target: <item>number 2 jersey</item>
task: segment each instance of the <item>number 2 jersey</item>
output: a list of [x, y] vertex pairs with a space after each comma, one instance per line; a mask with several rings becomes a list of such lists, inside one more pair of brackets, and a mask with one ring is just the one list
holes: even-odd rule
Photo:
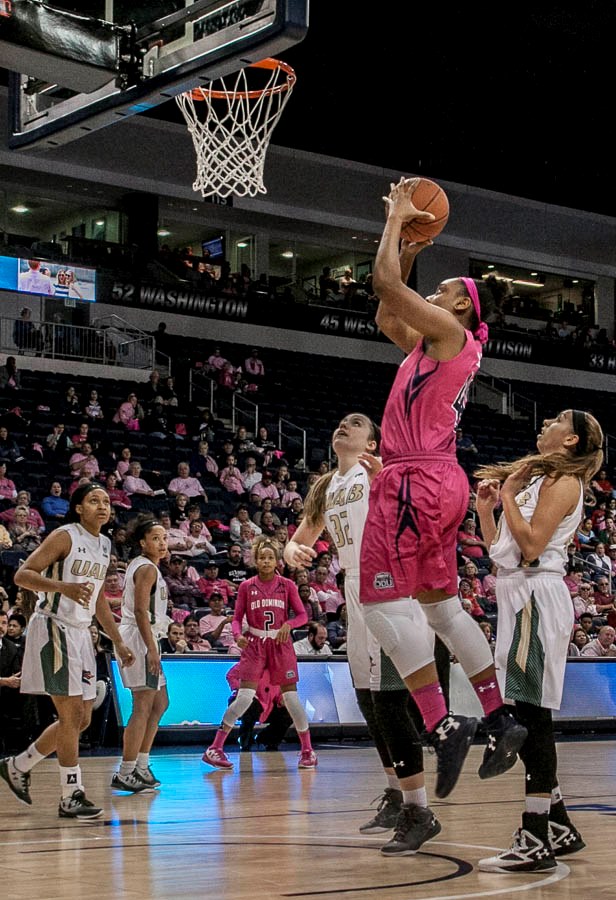
[[420, 340], [399, 367], [386, 404], [382, 419], [381, 453], [385, 465], [390, 458], [419, 453], [447, 453], [455, 457], [455, 433], [468, 398], [468, 392], [481, 363], [481, 344], [466, 330], [466, 342], [458, 354], [448, 361], [434, 360], [426, 354], [426, 340]]
[[[250, 629], [255, 629], [260, 632], [276, 632], [284, 624], [289, 621], [293, 628], [301, 627], [309, 620], [294, 582], [277, 574], [271, 581], [263, 582], [257, 575], [241, 583], [238, 590], [232, 626], [233, 633], [236, 638], [242, 634], [242, 626], [244, 617]], [[292, 609], [295, 615], [291, 620], [289, 614]]]

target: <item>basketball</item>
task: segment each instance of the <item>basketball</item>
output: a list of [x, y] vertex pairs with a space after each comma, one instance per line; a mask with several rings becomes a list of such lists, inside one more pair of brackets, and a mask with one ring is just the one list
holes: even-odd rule
[[434, 238], [442, 231], [448, 220], [449, 214], [449, 204], [447, 196], [443, 189], [436, 183], [425, 178], [421, 178], [412, 196], [413, 205], [418, 209], [432, 213], [435, 217], [433, 221], [424, 221], [417, 219], [412, 219], [405, 223], [401, 231], [401, 238], [411, 242], [422, 242]]

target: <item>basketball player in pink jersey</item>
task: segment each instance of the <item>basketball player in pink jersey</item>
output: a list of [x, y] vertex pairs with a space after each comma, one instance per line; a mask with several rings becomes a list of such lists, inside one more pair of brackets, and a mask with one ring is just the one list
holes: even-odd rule
[[[277, 566], [282, 557], [282, 548], [278, 542], [261, 534], [253, 543], [253, 553], [257, 575], [243, 582], [239, 587], [232, 626], [234, 637], [242, 652], [237, 668], [240, 685], [236, 698], [228, 707], [212, 744], [203, 755], [203, 761], [217, 768], [230, 769], [234, 765], [224, 752], [224, 744], [235, 723], [247, 710], [255, 697], [261, 676], [267, 670], [272, 684], [280, 686], [285, 706], [291, 717], [300, 741], [299, 769], [314, 769], [317, 765], [317, 757], [312, 748], [307, 716], [297, 693], [298, 672], [297, 659], [290, 636], [291, 624], [289, 613], [294, 611], [293, 628], [302, 627], [308, 620], [295, 583], [277, 573]], [[242, 633], [244, 617], [248, 624], [247, 636]]]
[[386, 199], [387, 219], [375, 261], [374, 286], [380, 302], [377, 317], [379, 328], [407, 354], [399, 369], [383, 413], [381, 450], [384, 467], [373, 483], [361, 550], [360, 591], [367, 626], [394, 663], [423, 716], [429, 738], [437, 754], [436, 797], [445, 798], [455, 786], [478, 725], [477, 719], [449, 714], [437, 676], [432, 647], [415, 621], [411, 596], [419, 600], [429, 624], [458, 659], [473, 686], [484, 711], [488, 741], [479, 774], [484, 779], [507, 771], [514, 763], [527, 731], [508, 713], [499, 690], [491, 651], [479, 626], [464, 611], [457, 596], [456, 533], [468, 507], [469, 489], [468, 478], [456, 460], [455, 437], [471, 383], [479, 368], [487, 330], [484, 320], [506, 292], [506, 284], [494, 278], [479, 283], [467, 277], [443, 280], [433, 295], [425, 299], [406, 285], [416, 255], [432, 242], [410, 244], [401, 240], [401, 227], [409, 219], [431, 217], [413, 207], [412, 197], [418, 179], [401, 179]]

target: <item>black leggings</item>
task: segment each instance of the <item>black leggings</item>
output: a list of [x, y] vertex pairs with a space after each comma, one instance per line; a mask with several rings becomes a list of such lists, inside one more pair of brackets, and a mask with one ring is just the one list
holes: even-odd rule
[[551, 710], [528, 703], [516, 701], [515, 708], [515, 714], [518, 721], [528, 729], [528, 736], [521, 749], [519, 755], [524, 764], [527, 775], [525, 783], [525, 794], [550, 794], [558, 784], [557, 773], [557, 755], [554, 736]]
[[397, 778], [401, 779], [413, 776], [423, 772], [423, 753], [422, 744], [410, 713], [411, 698], [407, 690], [373, 692], [367, 689], [356, 689], [357, 700], [384, 768], [394, 768]]

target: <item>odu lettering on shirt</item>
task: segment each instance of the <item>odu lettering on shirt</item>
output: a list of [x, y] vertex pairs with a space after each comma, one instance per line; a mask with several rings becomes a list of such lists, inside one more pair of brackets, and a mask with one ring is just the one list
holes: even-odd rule
[[105, 535], [94, 536], [77, 523], [61, 526], [58, 530], [66, 532], [71, 539], [71, 547], [66, 557], [62, 560], [58, 560], [43, 572], [43, 576], [56, 580], [72, 583], [90, 582], [93, 586], [88, 607], [84, 607], [59, 592], [39, 592], [37, 609], [67, 624], [79, 627], [88, 627], [95, 612], [98, 595], [103, 584], [109, 563], [111, 542]]
[[367, 471], [357, 463], [342, 476], [338, 471], [333, 476], [326, 494], [326, 508], [324, 516], [327, 529], [337, 547], [340, 566], [346, 570], [358, 568], [362, 534], [368, 511], [369, 483]]

